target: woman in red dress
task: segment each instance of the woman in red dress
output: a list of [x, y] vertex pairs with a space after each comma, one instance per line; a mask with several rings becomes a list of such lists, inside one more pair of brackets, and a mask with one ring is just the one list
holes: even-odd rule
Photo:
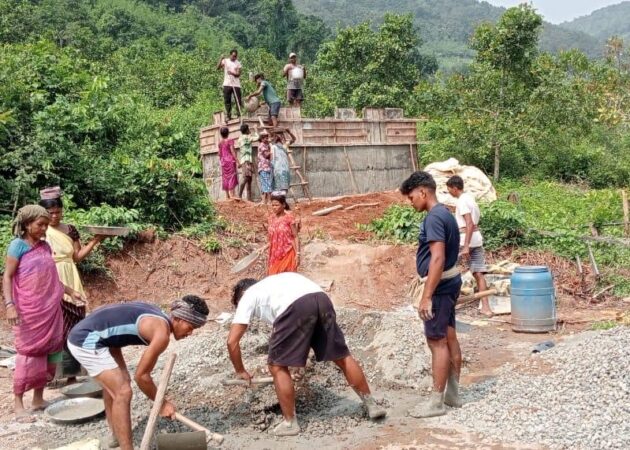
[[291, 212], [285, 196], [278, 193], [273, 193], [271, 197], [271, 208], [272, 212], [269, 217], [268, 222], [269, 250], [268, 275], [271, 275], [286, 272], [296, 272], [300, 262], [300, 246], [298, 234], [299, 230], [299, 224]]

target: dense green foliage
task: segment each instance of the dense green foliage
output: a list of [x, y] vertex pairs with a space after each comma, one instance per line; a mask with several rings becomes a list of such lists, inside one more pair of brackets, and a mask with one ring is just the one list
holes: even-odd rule
[[602, 42], [612, 36], [616, 35], [630, 41], [630, 2], [624, 0], [624, 2], [599, 9], [595, 11], [587, 16], [577, 18], [571, 21], [561, 24], [560, 27], [571, 30], [583, 32], [598, 38]]
[[426, 82], [416, 87], [416, 112], [429, 115], [429, 119], [421, 128], [422, 139], [429, 142], [419, 153], [423, 161], [428, 162], [455, 156], [461, 161], [478, 166], [488, 173], [514, 178], [526, 176], [575, 181], [585, 181], [593, 186], [625, 186], [630, 178], [630, 96], [630, 73], [606, 61], [589, 61], [583, 54], [574, 51], [554, 56], [545, 53], [536, 55], [536, 38], [541, 20], [528, 6], [509, 9], [496, 25], [485, 25], [477, 29], [473, 43], [478, 52], [467, 75], [442, 76], [433, 82]]
[[421, 79], [421, 76], [435, 71], [436, 65], [434, 60], [422, 56], [418, 50], [419, 39], [413, 28], [411, 15], [386, 15], [382, 24], [377, 31], [371, 30], [368, 23], [341, 30], [335, 39], [322, 45], [318, 55], [318, 60], [313, 70], [319, 75], [313, 87], [315, 106], [310, 109], [316, 113], [332, 115], [335, 107], [350, 107], [360, 111], [364, 106], [383, 107], [393, 107], [406, 106], [409, 94]]
[[[372, 21], [378, 26], [388, 12], [411, 13], [424, 45], [422, 49], [423, 53], [436, 55], [441, 69], [448, 70], [452, 69], [461, 70], [470, 62], [473, 56], [467, 44], [475, 28], [485, 22], [495, 22], [505, 10], [477, 0], [391, 0], [387, 1], [375, 0], [293, 0], [298, 11], [319, 16], [331, 27], [354, 25], [367, 21]], [[601, 41], [577, 29], [569, 30], [545, 22], [541, 42], [541, 48], [546, 51], [568, 50], [576, 48], [593, 57], [602, 55]]]

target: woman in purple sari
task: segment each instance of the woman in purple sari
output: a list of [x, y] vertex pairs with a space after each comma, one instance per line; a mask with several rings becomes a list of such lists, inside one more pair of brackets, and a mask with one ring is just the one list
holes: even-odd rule
[[61, 303], [64, 292], [77, 300], [85, 300], [81, 294], [63, 285], [59, 279], [50, 247], [44, 240], [49, 220], [49, 213], [43, 207], [36, 205], [28, 205], [19, 210], [14, 223], [13, 232], [16, 237], [9, 245], [3, 278], [3, 292], [7, 320], [13, 328], [17, 353], [13, 382], [15, 415], [18, 421], [32, 421], [33, 419], [24, 407], [23, 399], [24, 393], [32, 389], [34, 391], [31, 411], [43, 410], [47, 405], [43, 398], [43, 391], [46, 384], [54, 376], [56, 365], [60, 360], [63, 343], [63, 321]]
[[220, 133], [222, 138], [218, 145], [219, 156], [222, 176], [222, 189], [226, 192], [226, 196], [228, 199], [235, 198], [235, 189], [238, 183], [237, 160], [234, 139], [228, 139], [229, 134], [229, 130], [226, 126], [220, 129]]

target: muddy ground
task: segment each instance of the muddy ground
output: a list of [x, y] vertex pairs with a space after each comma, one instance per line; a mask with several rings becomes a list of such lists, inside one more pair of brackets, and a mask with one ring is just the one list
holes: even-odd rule
[[[250, 391], [237, 387], [223, 387], [219, 381], [233, 373], [225, 350], [226, 326], [211, 322], [200, 332], [187, 340], [173, 343], [169, 350], [179, 353], [169, 392], [182, 412], [226, 437], [223, 448], [354, 448], [363, 449], [388, 448], [545, 448], [536, 442], [508, 443], [488, 438], [446, 417], [419, 421], [406, 416], [406, 411], [424, 398], [430, 385], [429, 358], [420, 325], [405, 294], [414, 275], [415, 247], [372, 242], [370, 235], [355, 226], [379, 216], [389, 204], [402, 200], [394, 192], [337, 200], [343, 204], [379, 202], [378, 206], [313, 218], [310, 212], [336, 203], [324, 201], [298, 207], [303, 222], [302, 237], [306, 244], [301, 271], [321, 284], [333, 298], [350, 348], [362, 364], [378, 401], [388, 408], [388, 418], [375, 424], [367, 420], [354, 393], [347, 387], [338, 371], [329, 364], [309, 364], [306, 379], [299, 384], [297, 409], [303, 431], [299, 437], [276, 440], [267, 433], [281, 414], [271, 387], [263, 387]], [[242, 276], [260, 276], [265, 272], [263, 258], [243, 274], [231, 275], [228, 268], [238, 259], [264, 241], [263, 226], [266, 210], [246, 203], [220, 203], [219, 212], [235, 221], [242, 236], [249, 236], [246, 247], [225, 249], [220, 254], [208, 254], [194, 241], [180, 236], [150, 244], [129, 244], [123, 253], [108, 260], [113, 277], [86, 277], [86, 285], [92, 307], [122, 300], [142, 299], [166, 306], [175, 297], [191, 292], [207, 299], [212, 316], [230, 310], [229, 297], [232, 284]], [[629, 306], [620, 299], [608, 299], [595, 305], [560, 289], [559, 315], [562, 322], [558, 332], [542, 335], [512, 333], [507, 315], [484, 321], [472, 308], [458, 313], [458, 329], [465, 362], [462, 376], [464, 402], [467, 398], [467, 387], [494, 378], [506, 363], [515, 363], [514, 370], [532, 370], [527, 363], [533, 345], [546, 339], [567, 340], [597, 320], [610, 319]], [[15, 424], [12, 419], [11, 373], [0, 368], [0, 401], [4, 406], [0, 412], [0, 449], [53, 448], [89, 437], [102, 437], [107, 430], [103, 419], [81, 425], [67, 426], [54, 425], [41, 416], [34, 425]], [[268, 328], [261, 324], [247, 332], [244, 348], [246, 367], [264, 376]], [[132, 410], [136, 443], [140, 440], [151, 404], [136, 390]], [[515, 255], [529, 262], [561, 264], [548, 254]], [[568, 269], [559, 267], [563, 287], [578, 283]], [[0, 345], [11, 344], [10, 332], [4, 321], [0, 329]], [[160, 432], [184, 430], [181, 426], [162, 420], [159, 425]], [[62, 397], [57, 389], [48, 389], [45, 397], [53, 401]], [[125, 350], [133, 368], [137, 359], [137, 350]], [[502, 259], [508, 255], [503, 253], [489, 258]]]

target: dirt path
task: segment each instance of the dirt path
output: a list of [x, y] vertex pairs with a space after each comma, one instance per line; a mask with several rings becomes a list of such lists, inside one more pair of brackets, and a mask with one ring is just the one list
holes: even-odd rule
[[[381, 214], [388, 205], [403, 201], [397, 193], [385, 193], [316, 202], [299, 206], [305, 242], [303, 272], [321, 285], [331, 296], [337, 308], [351, 349], [363, 365], [378, 398], [388, 407], [389, 415], [385, 421], [374, 424], [365, 419], [356, 397], [331, 365], [316, 365], [298, 398], [298, 413], [302, 414], [304, 434], [296, 439], [275, 440], [268, 433], [270, 424], [280, 413], [271, 387], [252, 394], [238, 388], [226, 390], [216, 380], [231, 373], [224, 346], [227, 329], [211, 323], [198, 335], [171, 345], [180, 356], [171, 390], [186, 413], [226, 436], [225, 449], [282, 449], [341, 448], [372, 449], [426, 448], [449, 449], [494, 448], [525, 449], [541, 448], [535, 444], [509, 445], [489, 440], [446, 417], [420, 421], [406, 417], [406, 411], [423, 399], [430, 382], [429, 359], [419, 322], [408, 306], [407, 288], [415, 276], [415, 246], [391, 245], [371, 242], [369, 234], [356, 228], [356, 223], [366, 223]], [[243, 276], [262, 277], [265, 271], [264, 257], [243, 274], [230, 274], [231, 265], [262, 242], [262, 224], [267, 214], [264, 208], [241, 202], [222, 202], [217, 207], [220, 213], [231, 218], [249, 236], [244, 247], [226, 248], [216, 255], [202, 250], [197, 242], [178, 236], [151, 244], [129, 244], [122, 253], [107, 260], [113, 277], [86, 277], [85, 282], [92, 307], [122, 300], [140, 299], [167, 306], [173, 298], [189, 293], [200, 295], [207, 300], [212, 316], [231, 309], [229, 301], [232, 285]], [[458, 314], [458, 330], [465, 360], [462, 380], [466, 402], [466, 387], [493, 378], [504, 364], [513, 363], [518, 371], [520, 362], [528, 361], [534, 343], [549, 339], [562, 340], [589, 326], [589, 321], [611, 319], [625, 305], [609, 302], [593, 305], [560, 292], [559, 315], [564, 324], [557, 333], [542, 335], [518, 334], [510, 331], [509, 316], [486, 322], [470, 309]], [[89, 436], [100, 437], [107, 431], [103, 420], [74, 427], [63, 427], [40, 420], [33, 426], [15, 424], [12, 420], [11, 373], [0, 367], [0, 403], [7, 406], [0, 411], [0, 449], [51, 448]], [[265, 371], [266, 330], [248, 331], [247, 365]], [[136, 392], [132, 409], [136, 437], [141, 436], [150, 403]], [[338, 203], [345, 205], [379, 202], [377, 207], [338, 212], [324, 217], [312, 217], [310, 212]], [[12, 339], [5, 321], [0, 326], [0, 345], [11, 345]], [[162, 420], [160, 431], [184, 430]], [[126, 353], [133, 367], [137, 358], [137, 349], [127, 349]], [[561, 267], [557, 279], [570, 280], [569, 270]], [[59, 391], [46, 390], [47, 399], [60, 398]], [[548, 254], [535, 257], [547, 263]]]

